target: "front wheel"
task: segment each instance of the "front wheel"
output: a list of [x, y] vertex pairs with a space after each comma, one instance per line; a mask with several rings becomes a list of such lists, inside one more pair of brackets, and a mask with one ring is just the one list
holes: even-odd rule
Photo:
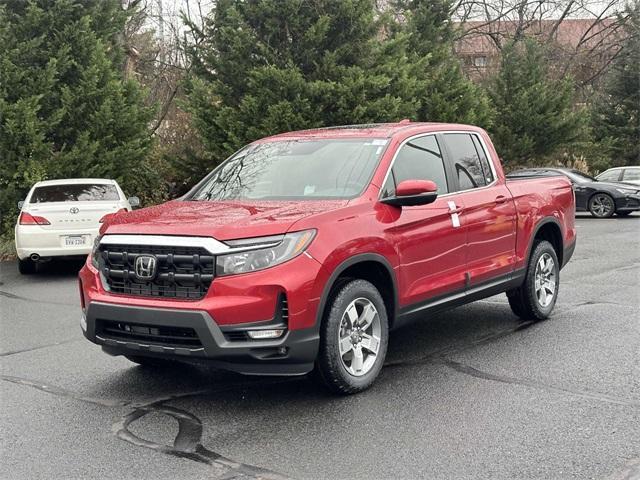
[[547, 241], [541, 241], [534, 245], [533, 251], [530, 257], [524, 282], [519, 288], [507, 292], [509, 303], [513, 312], [522, 319], [529, 320], [544, 320], [549, 316], [556, 302], [559, 288], [559, 264], [556, 253], [552, 245]]
[[589, 202], [589, 210], [591, 214], [595, 217], [600, 218], [610, 218], [615, 212], [615, 203], [612, 197], [605, 193], [598, 193], [593, 196]]
[[339, 394], [352, 394], [365, 390], [371, 386], [382, 368], [386, 354], [388, 341], [388, 319], [383, 299], [376, 287], [367, 281], [358, 279], [344, 284], [334, 292], [321, 326], [320, 348], [316, 368], [320, 378], [329, 389]]

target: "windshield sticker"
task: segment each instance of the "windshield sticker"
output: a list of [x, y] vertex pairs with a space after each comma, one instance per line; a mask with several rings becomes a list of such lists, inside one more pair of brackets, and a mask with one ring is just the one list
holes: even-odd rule
[[374, 139], [370, 142], [366, 143], [364, 143], [364, 146], [385, 146], [388, 142], [388, 140], [386, 139]]

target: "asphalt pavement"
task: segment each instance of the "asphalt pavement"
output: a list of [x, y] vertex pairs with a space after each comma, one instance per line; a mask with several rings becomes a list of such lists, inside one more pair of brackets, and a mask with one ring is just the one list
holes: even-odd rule
[[199, 479], [245, 478], [424, 479], [640, 479], [640, 213], [630, 217], [599, 220], [581, 214], [578, 219], [578, 244], [574, 257], [561, 274], [560, 296], [551, 319], [535, 324], [523, 323], [511, 313], [504, 294], [428, 318], [392, 334], [386, 365], [373, 388], [354, 397], [331, 396], [307, 378], [255, 378], [190, 366], [161, 371], [137, 366], [122, 358], [111, 358], [81, 336], [76, 264], [51, 263], [40, 275], [19, 276], [15, 262], [0, 263], [0, 478]]

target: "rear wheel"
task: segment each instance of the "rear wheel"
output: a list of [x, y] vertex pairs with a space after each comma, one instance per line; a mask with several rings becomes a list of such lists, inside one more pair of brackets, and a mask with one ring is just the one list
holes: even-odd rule
[[526, 277], [522, 285], [518, 288], [507, 292], [509, 303], [513, 312], [521, 318], [528, 320], [543, 320], [549, 316], [556, 302], [559, 286], [559, 264], [556, 253], [552, 245], [546, 241], [541, 241], [534, 246], [528, 265]]
[[383, 365], [386, 354], [388, 341], [388, 319], [383, 299], [376, 287], [367, 281], [358, 279], [342, 284], [331, 298], [327, 313], [323, 319], [321, 328], [320, 349], [316, 367], [319, 377], [328, 388], [336, 393], [349, 394], [360, 392], [370, 387], [378, 375]]
[[18, 267], [19, 273], [25, 275], [32, 274], [36, 273], [37, 269], [37, 264], [27, 257], [25, 260], [19, 259]]
[[608, 218], [612, 216], [615, 212], [615, 203], [612, 197], [605, 193], [598, 193], [593, 196], [589, 202], [589, 210], [592, 215], [598, 218]]

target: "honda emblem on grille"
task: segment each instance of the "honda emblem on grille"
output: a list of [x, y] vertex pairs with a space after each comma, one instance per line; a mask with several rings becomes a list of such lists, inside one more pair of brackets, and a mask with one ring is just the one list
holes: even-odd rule
[[135, 273], [137, 278], [143, 280], [151, 280], [156, 277], [157, 263], [157, 257], [150, 255], [141, 255], [136, 258], [135, 263]]

